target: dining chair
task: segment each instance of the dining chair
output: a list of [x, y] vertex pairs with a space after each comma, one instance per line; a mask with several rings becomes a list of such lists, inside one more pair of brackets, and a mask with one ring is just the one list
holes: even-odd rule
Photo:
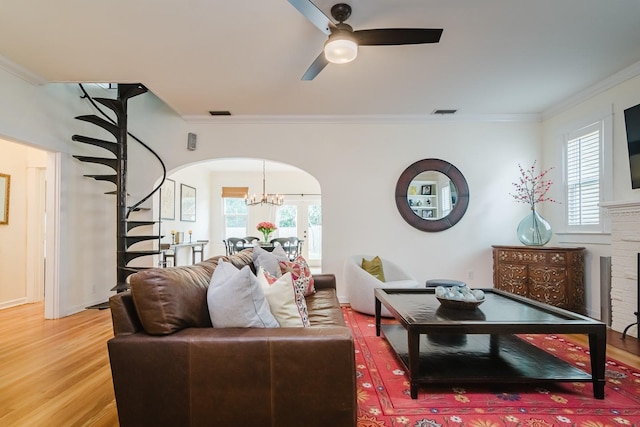
[[228, 255], [231, 255], [237, 252], [239, 252], [248, 247], [250, 247], [247, 243], [245, 239], [241, 238], [237, 238], [229, 237], [231, 238], [227, 238], [228, 248]]
[[296, 237], [291, 237], [289, 238], [290, 246], [290, 251], [289, 256], [291, 260], [296, 260], [294, 259], [301, 255], [302, 243], [302, 241]]
[[284, 250], [290, 260], [294, 260], [297, 255], [297, 251], [298, 245], [297, 243], [298, 239], [294, 237], [289, 237], [285, 238], [275, 238], [270, 241], [273, 245], [280, 244]]
[[256, 243], [258, 241], [260, 241], [260, 238], [255, 236], [248, 236], [244, 237], [244, 239], [248, 244], [252, 245]]

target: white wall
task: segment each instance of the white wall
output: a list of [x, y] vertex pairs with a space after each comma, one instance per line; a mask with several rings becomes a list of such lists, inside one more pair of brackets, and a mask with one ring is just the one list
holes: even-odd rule
[[[632, 190], [631, 185], [626, 136], [623, 110], [640, 103], [640, 77], [635, 77], [600, 92], [569, 108], [549, 116], [542, 124], [544, 159], [544, 167], [555, 167], [552, 177], [555, 182], [552, 192], [555, 198], [562, 200], [562, 161], [561, 132], [574, 124], [583, 123], [586, 118], [596, 117], [607, 111], [613, 111], [613, 193], [611, 201], [619, 201], [640, 200], [640, 189]], [[584, 246], [587, 250], [587, 272], [587, 309], [590, 316], [600, 318], [600, 256], [611, 256], [611, 238], [610, 234], [598, 235], [579, 235], [575, 234], [559, 235], [555, 234], [550, 244], [558, 244], [576, 246]], [[543, 213], [557, 231], [561, 231], [564, 220], [563, 214], [564, 204], [545, 204]], [[607, 212], [603, 211], [604, 219], [608, 221]]]
[[[334, 272], [338, 277], [338, 293], [343, 298], [346, 294], [346, 285], [341, 278], [344, 260], [353, 253], [365, 253], [387, 257], [399, 263], [421, 281], [438, 277], [464, 280], [476, 287], [492, 287], [491, 244], [517, 244], [515, 230], [518, 222], [526, 213], [526, 207], [515, 204], [509, 195], [511, 184], [517, 177], [517, 162], [526, 163], [541, 156], [539, 127], [538, 123], [463, 123], [440, 120], [432, 122], [407, 124], [372, 123], [217, 124], [191, 123], [188, 130], [198, 135], [199, 148], [196, 152], [179, 151], [172, 154], [169, 169], [178, 164], [192, 162], [195, 156], [204, 159], [228, 157], [247, 157], [264, 158], [290, 164], [308, 172], [318, 180], [322, 191], [323, 225], [323, 272]], [[458, 167], [466, 177], [470, 188], [470, 206], [463, 220], [450, 230], [434, 233], [421, 232], [406, 224], [397, 211], [394, 198], [396, 181], [406, 167], [417, 160], [431, 157], [445, 159]]]
[[[194, 165], [170, 174], [169, 178], [175, 181], [175, 220], [162, 220], [161, 228], [163, 237], [162, 243], [171, 243], [171, 231], [183, 232], [185, 241], [189, 241], [188, 231], [192, 230], [192, 241], [201, 240], [210, 240], [211, 233], [210, 226], [210, 207], [212, 203], [212, 188], [209, 169], [204, 165]], [[181, 221], [180, 199], [182, 183], [196, 189], [196, 222]], [[176, 255], [176, 265], [187, 265], [192, 263], [191, 248], [180, 248]], [[204, 260], [212, 255], [211, 241], [203, 250]], [[157, 207], [159, 203], [155, 202], [152, 206]], [[199, 254], [196, 261], [200, 261]]]

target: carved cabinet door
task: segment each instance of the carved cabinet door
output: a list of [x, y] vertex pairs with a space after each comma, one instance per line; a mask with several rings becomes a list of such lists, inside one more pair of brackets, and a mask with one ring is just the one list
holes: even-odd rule
[[529, 266], [529, 293], [528, 297], [541, 302], [564, 308], [569, 308], [569, 304], [567, 292], [567, 275], [566, 268], [562, 267], [534, 266]]
[[528, 296], [527, 285], [527, 265], [521, 265], [504, 263], [499, 265], [497, 270], [498, 276], [498, 288], [508, 292], [526, 297]]

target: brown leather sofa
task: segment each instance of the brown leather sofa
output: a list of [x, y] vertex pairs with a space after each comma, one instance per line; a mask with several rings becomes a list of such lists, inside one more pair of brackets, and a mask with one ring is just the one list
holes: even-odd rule
[[328, 274], [314, 275], [316, 293], [306, 298], [311, 328], [212, 328], [206, 301], [207, 286], [219, 259], [224, 259], [239, 267], [251, 264], [251, 250], [234, 255], [215, 257], [192, 266], [145, 270], [131, 276], [131, 292], [119, 293], [110, 299], [115, 337], [108, 342], [108, 346], [120, 426], [268, 426], [272, 427], [327, 426], [355, 426], [357, 409], [353, 336], [345, 324], [336, 294], [335, 276]]

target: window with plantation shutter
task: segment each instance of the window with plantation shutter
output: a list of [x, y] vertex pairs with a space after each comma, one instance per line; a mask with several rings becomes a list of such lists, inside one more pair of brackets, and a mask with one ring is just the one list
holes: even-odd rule
[[599, 206], [602, 195], [602, 156], [603, 122], [599, 121], [569, 134], [566, 143], [566, 161], [565, 168], [566, 174], [565, 178], [566, 186], [566, 211], [567, 227], [572, 228], [581, 228], [585, 230], [596, 230], [601, 223], [600, 210]]

